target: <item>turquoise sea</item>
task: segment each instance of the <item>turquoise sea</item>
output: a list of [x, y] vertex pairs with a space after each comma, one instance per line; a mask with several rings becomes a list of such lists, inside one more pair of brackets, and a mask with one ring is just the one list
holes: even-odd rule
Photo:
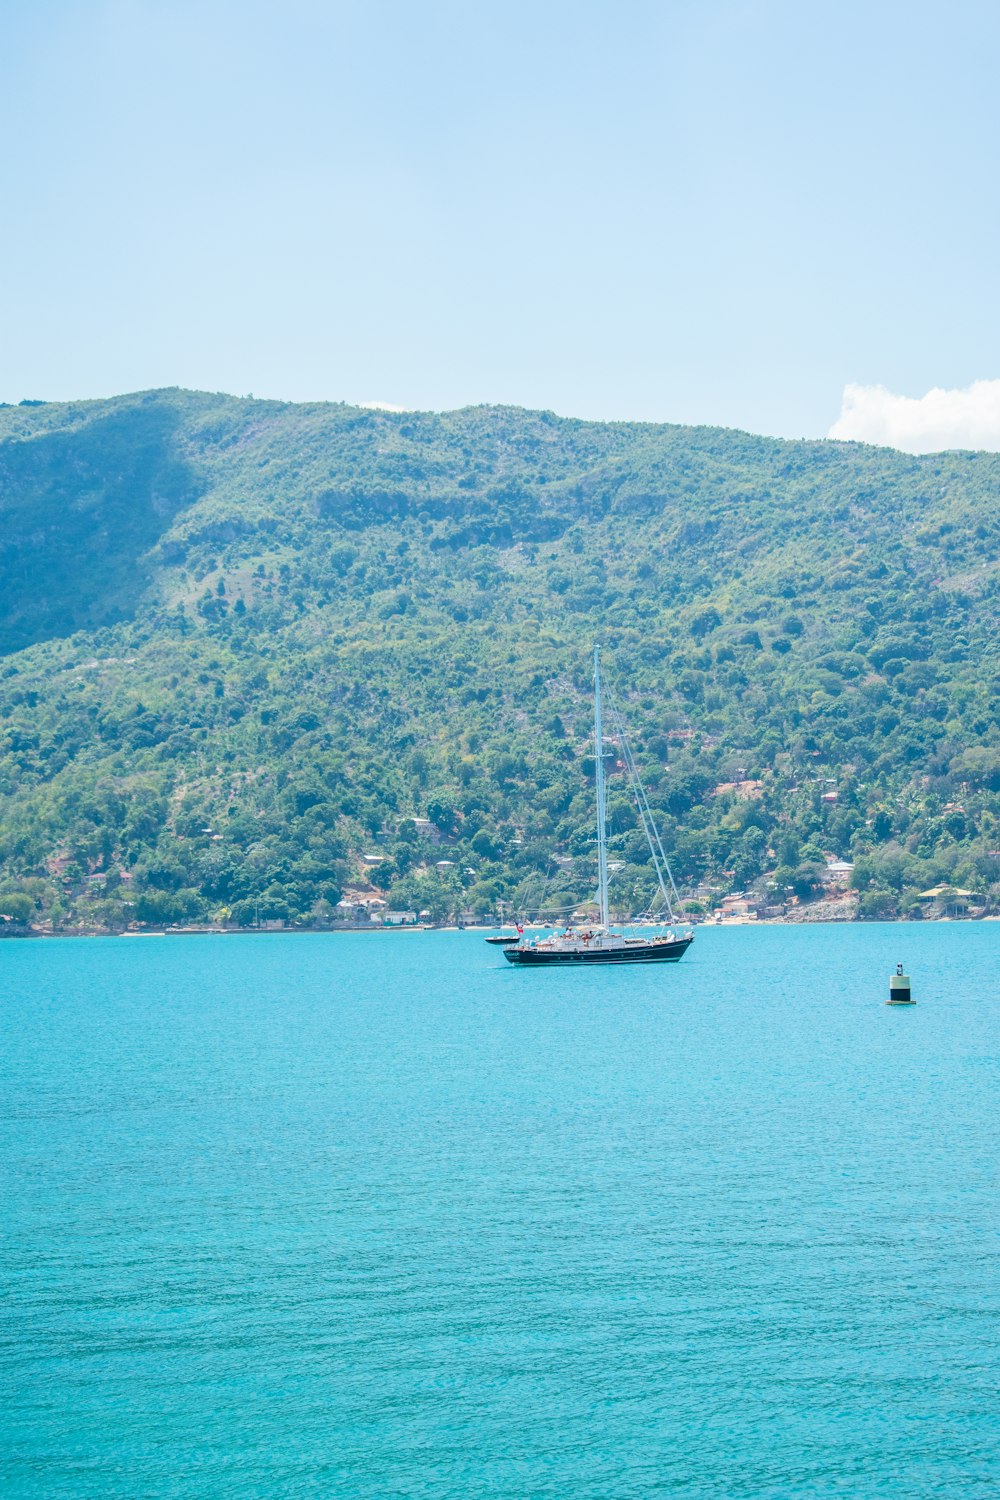
[[[1000, 924], [704, 929], [680, 966], [519, 973], [472, 933], [156, 938], [0, 943], [0, 1155], [3, 1165], [0, 1494], [21, 1498], [510, 1497], [990, 1497], [1000, 1494]], [[882, 1004], [897, 958], [912, 972], [918, 1005], [903, 1011]]]

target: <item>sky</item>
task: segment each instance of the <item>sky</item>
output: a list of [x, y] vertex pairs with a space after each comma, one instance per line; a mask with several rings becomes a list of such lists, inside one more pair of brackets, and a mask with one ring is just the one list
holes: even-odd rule
[[1000, 445], [1000, 91], [1000, 5], [759, 0], [512, 0], [489, 4], [371, 0], [170, 0], [5, 0], [0, 58], [0, 202], [0, 400], [82, 398], [171, 385], [296, 400], [342, 400], [435, 409], [498, 401], [594, 418], [719, 424], [787, 437], [850, 436], [912, 448]]

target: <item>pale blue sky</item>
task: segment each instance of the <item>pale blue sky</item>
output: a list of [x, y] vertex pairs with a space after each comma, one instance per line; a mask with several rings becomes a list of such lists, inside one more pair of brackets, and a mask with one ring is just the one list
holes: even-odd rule
[[449, 4], [138, 0], [7, 0], [0, 51], [0, 176], [5, 214], [0, 244], [0, 399], [83, 397], [171, 384], [297, 399], [342, 399], [436, 408], [498, 400], [594, 417], [713, 422], [791, 436], [823, 434], [837, 416], [845, 383], [882, 383], [905, 396], [1000, 376], [1000, 299], [997, 295], [1000, 5], [975, 3], [787, 3], [783, 0]]

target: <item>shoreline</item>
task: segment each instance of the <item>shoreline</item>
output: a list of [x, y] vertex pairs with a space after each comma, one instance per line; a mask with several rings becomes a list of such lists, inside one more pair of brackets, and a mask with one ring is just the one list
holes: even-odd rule
[[[175, 938], [198, 936], [236, 937], [249, 936], [268, 938], [287, 936], [339, 936], [350, 934], [496, 933], [500, 930], [496, 925], [387, 926], [369, 925], [327, 927], [240, 928], [209, 926], [190, 926], [173, 928], [113, 931], [105, 929], [79, 929], [67, 931], [30, 930], [0, 933], [0, 946], [5, 942], [116, 938], [141, 939], [166, 937]], [[1000, 913], [974, 917], [882, 918], [870, 921], [854, 918], [768, 918], [752, 920], [709, 921], [692, 924], [697, 929], [750, 929], [774, 926], [803, 927], [889, 925], [915, 927], [935, 925], [967, 925], [1000, 921]], [[549, 931], [549, 927], [532, 925], [524, 929], [529, 932]], [[615, 926], [631, 926], [635, 924], [623, 923]]]

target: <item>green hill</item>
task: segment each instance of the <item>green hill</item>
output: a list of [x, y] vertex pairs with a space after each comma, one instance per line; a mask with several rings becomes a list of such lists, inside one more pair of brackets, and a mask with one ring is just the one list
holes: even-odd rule
[[[434, 911], [485, 910], [527, 883], [557, 905], [593, 889], [589, 661], [594, 640], [603, 641], [679, 880], [686, 887], [815, 895], [824, 854], [854, 861], [864, 914], [916, 911], [915, 893], [937, 884], [1000, 897], [997, 567], [1000, 456], [963, 453], [917, 457], [852, 444], [777, 441], [719, 429], [568, 421], [547, 413], [489, 406], [436, 415], [288, 404], [169, 390], [102, 401], [0, 408], [0, 913], [58, 924], [268, 919], [324, 920], [338, 897], [372, 877], [395, 901]], [[610, 778], [617, 903], [635, 909], [653, 892], [641, 837], [621, 778]], [[434, 838], [411, 821], [430, 817]]]

